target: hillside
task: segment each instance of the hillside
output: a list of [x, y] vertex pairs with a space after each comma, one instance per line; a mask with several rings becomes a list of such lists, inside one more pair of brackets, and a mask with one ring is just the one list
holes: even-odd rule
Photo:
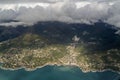
[[[14, 69], [17, 68], [24, 67], [27, 69], [34, 69], [37, 67], [47, 65], [55, 65], [53, 64], [62, 65], [73, 65], [78, 66], [84, 70], [85, 71], [98, 70], [111, 69], [116, 71], [120, 71], [120, 35], [114, 33], [118, 30], [112, 27], [112, 25], [109, 25], [105, 23], [95, 23], [94, 25], [78, 24], [70, 24], [58, 22], [42, 22], [36, 24], [32, 26], [22, 27], [21, 29], [17, 29], [20, 27], [11, 27], [0, 29], [1, 30], [0, 35], [1, 36], [3, 35], [7, 37], [1, 37], [0, 48], [0, 62], [2, 63], [2, 67], [5, 68], [10, 68]], [[7, 34], [11, 33], [12, 38]], [[10, 33], [5, 33], [6, 30], [10, 31], [8, 32]], [[20, 34], [15, 34], [18, 33]]]

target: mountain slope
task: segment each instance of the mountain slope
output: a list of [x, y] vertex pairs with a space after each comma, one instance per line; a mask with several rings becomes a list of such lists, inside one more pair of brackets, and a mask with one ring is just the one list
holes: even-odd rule
[[[14, 68], [25, 67], [28, 69], [33, 69], [40, 66], [57, 64], [60, 65], [74, 65], [78, 66], [84, 70], [86, 71], [93, 70], [98, 70], [111, 69], [116, 71], [120, 71], [120, 35], [114, 33], [118, 30], [115, 29], [110, 25], [103, 23], [97, 23], [93, 25], [79, 24], [70, 24], [58, 22], [41, 22], [29, 27], [24, 28], [24, 31], [20, 34], [13, 38], [7, 38], [3, 41], [1, 41], [0, 46], [0, 62], [2, 62], [4, 68]], [[78, 42], [75, 38], [75, 35], [79, 39]], [[14, 34], [16, 33], [12, 32], [10, 33]], [[13, 28], [16, 29], [18, 28]]]

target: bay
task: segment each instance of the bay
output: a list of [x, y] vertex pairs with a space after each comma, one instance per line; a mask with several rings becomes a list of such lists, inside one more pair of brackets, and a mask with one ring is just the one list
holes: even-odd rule
[[0, 69], [0, 80], [120, 80], [120, 74], [110, 71], [98, 72], [88, 72], [86, 73], [81, 71], [83, 70], [79, 70], [81, 69], [77, 67], [63, 66], [44, 66], [46, 67], [35, 69], [37, 70], [31, 71], [26, 71], [25, 69], [13, 70], [6, 70]]

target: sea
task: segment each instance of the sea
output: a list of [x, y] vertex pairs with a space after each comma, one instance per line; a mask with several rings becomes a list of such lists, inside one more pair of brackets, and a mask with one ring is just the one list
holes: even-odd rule
[[0, 80], [120, 80], [120, 74], [117, 72], [109, 71], [111, 70], [100, 72], [83, 72], [79, 67], [69, 66], [59, 66], [53, 65], [55, 66], [47, 66], [40, 68], [37, 69], [32, 71], [27, 71], [23, 68], [24, 69], [12, 70], [8, 70], [0, 69]]

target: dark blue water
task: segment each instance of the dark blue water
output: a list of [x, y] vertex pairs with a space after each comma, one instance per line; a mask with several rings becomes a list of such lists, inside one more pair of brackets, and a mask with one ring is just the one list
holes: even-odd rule
[[82, 72], [79, 68], [75, 67], [71, 67], [55, 66], [45, 66], [45, 67], [37, 69], [38, 70], [32, 71], [26, 71], [23, 69], [16, 70], [12, 71], [8, 70], [4, 70], [0, 69], [0, 80], [120, 80], [120, 74], [115, 73], [110, 71], [100, 72], [90, 72], [86, 73]]

